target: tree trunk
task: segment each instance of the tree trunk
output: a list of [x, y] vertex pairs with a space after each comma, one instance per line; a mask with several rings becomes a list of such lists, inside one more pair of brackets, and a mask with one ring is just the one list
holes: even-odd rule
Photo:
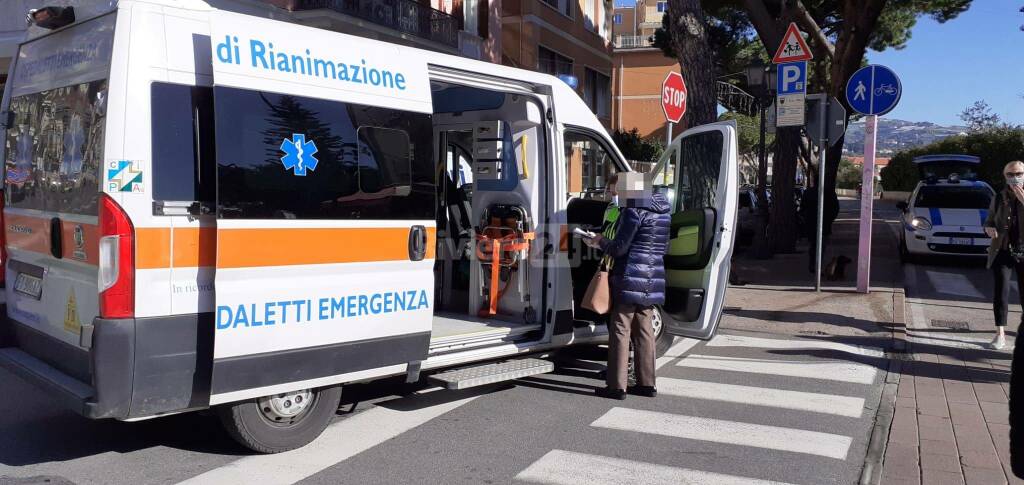
[[684, 79], [687, 89], [686, 112], [674, 132], [674, 136], [692, 127], [717, 121], [717, 105], [715, 87], [714, 67], [707, 36], [706, 23], [700, 0], [669, 0], [668, 14], [673, 46], [680, 64], [680, 72]]
[[776, 135], [777, 145], [773, 166], [772, 181], [772, 192], [773, 196], [768, 236], [770, 247], [776, 253], [795, 253], [797, 238], [799, 231], [795, 209], [794, 189], [797, 161], [799, 154], [800, 133], [799, 128], [778, 128]]

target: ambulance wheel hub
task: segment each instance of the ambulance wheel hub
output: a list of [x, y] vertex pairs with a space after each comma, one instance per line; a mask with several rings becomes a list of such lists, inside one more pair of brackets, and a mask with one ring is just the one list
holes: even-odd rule
[[663, 330], [663, 320], [661, 312], [658, 308], [655, 308], [651, 320], [654, 338], [658, 338]]
[[312, 392], [308, 389], [286, 393], [278, 394], [271, 396], [263, 397], [258, 400], [259, 407], [264, 417], [273, 423], [288, 424], [293, 422], [302, 415], [304, 411], [308, 409], [314, 399]]

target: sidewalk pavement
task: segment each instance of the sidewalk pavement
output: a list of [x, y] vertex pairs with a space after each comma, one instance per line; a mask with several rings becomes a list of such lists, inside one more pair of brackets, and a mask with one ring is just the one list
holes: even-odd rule
[[733, 263], [746, 285], [729, 288], [723, 328], [809, 334], [888, 348], [891, 359], [860, 483], [890, 485], [992, 484], [1023, 483], [1009, 471], [1008, 407], [1009, 377], [1012, 336], [1005, 351], [915, 343], [913, 331], [907, 336], [903, 272], [897, 255], [898, 213], [891, 202], [875, 201], [873, 236], [871, 294], [856, 294], [857, 248], [859, 200], [841, 200], [841, 209], [823, 265], [840, 253], [851, 258], [844, 280], [823, 282], [823, 293], [813, 292], [814, 278], [807, 270], [806, 242], [801, 243], [796, 254], [783, 254], [766, 261], [751, 260], [744, 254], [738, 254]]

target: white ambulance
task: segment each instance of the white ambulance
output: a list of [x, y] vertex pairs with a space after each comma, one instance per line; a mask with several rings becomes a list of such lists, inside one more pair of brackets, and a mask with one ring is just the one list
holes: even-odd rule
[[[343, 384], [391, 376], [428, 377], [456, 389], [552, 370], [552, 363], [535, 357], [574, 344], [606, 342], [605, 317], [580, 310], [578, 304], [599, 257], [570, 235], [576, 226], [599, 226], [607, 203], [602, 191], [608, 174], [630, 169], [605, 130], [576, 92], [553, 76], [296, 25], [283, 10], [231, 12], [197, 1], [120, 1], [106, 14], [78, 19], [64, 8], [37, 10], [35, 21], [52, 29], [21, 44], [2, 101], [7, 318], [0, 324], [0, 364], [40, 386], [85, 417], [133, 420], [216, 407], [229, 433], [252, 450], [277, 453], [314, 440], [335, 413]], [[676, 336], [710, 339], [721, 316], [737, 209], [736, 132], [732, 124], [712, 124], [683, 133], [658, 164], [657, 188], [671, 193], [675, 209], [668, 265], [670, 296], [655, 321], [662, 353]]]

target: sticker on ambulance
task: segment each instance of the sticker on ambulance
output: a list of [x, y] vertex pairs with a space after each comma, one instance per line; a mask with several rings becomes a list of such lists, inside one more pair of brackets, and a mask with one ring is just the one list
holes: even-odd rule
[[280, 146], [280, 150], [285, 153], [281, 160], [286, 170], [292, 170], [295, 176], [307, 176], [307, 170], [315, 171], [318, 164], [318, 159], [314, 156], [318, 151], [318, 149], [313, 141], [306, 141], [305, 134], [293, 134], [291, 139], [284, 139]]
[[16, 278], [15, 283], [15, 291], [22, 293], [38, 300], [41, 296], [42, 286], [42, 279], [32, 275], [24, 273], [19, 273]]
[[74, 333], [80, 333], [81, 327], [78, 316], [77, 304], [73, 289], [69, 289], [68, 299], [63, 324], [65, 330]]
[[120, 192], [143, 193], [143, 173], [140, 161], [132, 160], [108, 160], [106, 168], [106, 176], [105, 191], [113, 193]]

